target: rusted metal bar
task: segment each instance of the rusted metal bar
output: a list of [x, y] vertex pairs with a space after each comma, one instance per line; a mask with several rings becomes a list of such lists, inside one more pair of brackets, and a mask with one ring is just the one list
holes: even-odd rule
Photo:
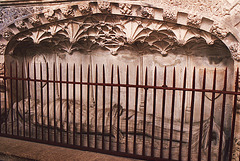
[[[189, 138], [188, 153], [188, 161], [191, 161], [191, 151], [192, 137], [193, 119], [194, 107], [195, 91], [192, 91], [191, 106], [190, 119], [189, 134]], [[195, 68], [194, 66], [193, 72], [192, 87], [194, 90], [195, 88]]]
[[[98, 145], [97, 138], [98, 133], [97, 128], [97, 118], [98, 120], [97, 116], [98, 104], [98, 87], [99, 86], [95, 85], [95, 148], [97, 148], [97, 143]], [[96, 64], [95, 82], [97, 83], [98, 81], [98, 67]]]
[[[145, 133], [146, 129], [146, 117], [147, 103], [147, 92], [148, 88], [145, 88], [144, 101], [144, 113], [143, 128], [143, 143], [142, 150], [142, 154], [143, 156], [147, 155], [145, 153], [145, 143], [146, 131]], [[147, 68], [146, 66], [145, 77], [145, 83], [146, 87], [147, 85], [148, 81], [147, 83], [148, 73]]]
[[[11, 106], [10, 104], [11, 108], [11, 120], [12, 126], [11, 124], [12, 135], [14, 135], [14, 128], [13, 113], [13, 89], [12, 85], [13, 87], [12, 78], [10, 81], [10, 95], [11, 99], [10, 97], [11, 102], [10, 100]], [[12, 63], [10, 63], [10, 77], [12, 77]]]
[[34, 61], [34, 91], [35, 95], [34, 93], [35, 98], [34, 96], [35, 104], [35, 138], [37, 139], [38, 134], [37, 125], [38, 124], [37, 119], [37, 103], [38, 105], [37, 100], [37, 91], [36, 76], [36, 65]]
[[[47, 123], [48, 121], [47, 125], [48, 137], [48, 141], [50, 141], [50, 125], [49, 110], [49, 96], [50, 98], [49, 93], [49, 83], [47, 80], [46, 84], [47, 82]], [[49, 72], [48, 63], [46, 63], [46, 77], [48, 81], [49, 79]]]
[[68, 84], [69, 78], [69, 71], [68, 64], [67, 62], [66, 71], [66, 82], [67, 80], [66, 89], [66, 96], [67, 106], [66, 110], [67, 120], [67, 144], [69, 144], [69, 131], [70, 133], [69, 128], [69, 82]]
[[[105, 145], [104, 141], [105, 137], [105, 86], [103, 86], [103, 111], [102, 126], [102, 149], [105, 150]], [[105, 84], [105, 68], [103, 64], [103, 84]]]
[[[165, 103], [166, 91], [167, 90], [163, 89], [162, 105], [162, 115], [161, 130], [161, 138], [160, 153], [160, 158], [163, 158], [163, 149], [164, 133], [164, 126], [165, 110]], [[166, 74], [167, 70], [165, 65], [164, 72], [164, 82], [163, 86], [166, 87]]]
[[29, 110], [28, 108], [29, 112], [29, 138], [31, 138], [31, 115], [30, 100], [31, 97], [30, 92], [30, 74], [29, 63], [28, 61], [27, 70], [28, 84], [28, 104]]
[[[16, 113], [17, 127], [17, 136], [19, 136], [19, 120], [18, 113], [19, 109], [18, 104], [18, 80], [16, 80]], [[18, 66], [16, 61], [16, 66], [15, 71], [16, 69], [15, 73], [16, 71], [16, 77], [18, 77]]]
[[[89, 110], [90, 106], [90, 101], [89, 103], [90, 99], [90, 85], [87, 85], [87, 147], [91, 146], [90, 145], [89, 130], [90, 121], [89, 118], [90, 120], [89, 116], [90, 108]], [[88, 65], [87, 81], [88, 82], [90, 82], [90, 65]]]
[[[182, 159], [182, 148], [183, 132], [184, 118], [185, 108], [185, 104], [186, 98], [185, 100], [186, 95], [186, 92], [187, 91], [183, 90], [182, 100], [182, 104], [181, 119], [181, 123], [180, 134], [180, 138], [179, 153], [179, 161], [183, 160]], [[183, 88], [186, 88], [186, 75], [187, 77], [186, 66], [184, 72], [183, 84]]]
[[[202, 92], [201, 103], [201, 111], [200, 116], [201, 114], [200, 119], [200, 127], [199, 131], [200, 129], [199, 134], [199, 142], [198, 145], [199, 143], [198, 151], [199, 149], [198, 154], [198, 161], [201, 161], [201, 156], [202, 156], [201, 152], [202, 146], [202, 136], [203, 128], [204, 110], [205, 96], [205, 92]], [[206, 68], [204, 69], [203, 80], [202, 89], [205, 89], [206, 81]]]
[[[232, 110], [233, 111], [232, 122], [231, 129], [232, 127], [231, 131], [230, 146], [229, 157], [229, 161], [233, 160], [232, 159], [233, 144], [234, 138], [235, 125], [236, 121], [236, 117], [237, 103], [237, 94], [235, 94], [234, 97], [234, 106]], [[235, 92], [237, 92], [239, 88], [238, 86], [239, 80], [239, 68], [237, 68], [236, 78], [235, 83]]]
[[[43, 85], [42, 81], [40, 85], [41, 89], [41, 122], [42, 122], [41, 126], [42, 134], [42, 140], [44, 140], [44, 126], [43, 128], [44, 123], [43, 114], [44, 116], [43, 111]], [[43, 75], [42, 77], [42, 63], [40, 63], [40, 77], [42, 80]]]
[[[76, 134], [75, 129], [75, 125], [76, 117], [75, 119], [76, 115], [76, 109], [75, 98], [76, 100], [75, 91], [75, 83], [73, 85], [73, 145], [77, 144], [76, 143], [75, 132]], [[75, 77], [76, 77], [75, 74], [75, 63], [73, 66], [73, 82], [75, 82]]]
[[[112, 134], [112, 113], [113, 99], [113, 86], [111, 86], [110, 95], [110, 123], [109, 127], [110, 125], [109, 129], [110, 127], [109, 143], [109, 149], [111, 152], [112, 148], [112, 143], [111, 145], [112, 141], [111, 142]], [[111, 82], [113, 85], [113, 79], [114, 67], [112, 64], [111, 77]]]
[[[6, 79], [4, 79], [4, 89], [5, 87], [4, 94], [4, 102], [5, 104], [4, 103], [5, 109], [5, 114], [7, 114], [7, 88]], [[7, 134], [7, 128], [8, 130], [7, 125], [7, 118], [5, 118], [5, 134]], [[4, 63], [4, 75], [6, 78], [6, 63]]]
[[56, 66], [54, 62], [53, 67], [53, 81], [54, 79], [53, 86], [53, 96], [54, 110], [54, 142], [56, 143], [57, 142], [56, 131], [57, 133], [56, 128], [56, 97], [55, 99], [56, 95], [56, 84], [55, 86], [56, 78], [56, 74], [55, 76], [56, 72], [56, 68], [55, 70]]
[[[215, 97], [215, 93], [212, 93], [212, 100], [211, 109], [210, 124], [209, 133], [208, 148], [208, 161], [211, 161], [211, 151], [212, 137], [213, 121], [214, 117], [214, 113]], [[213, 86], [213, 90], [215, 90], [216, 86], [216, 67], [214, 71]]]
[[[24, 83], [25, 83], [23, 79], [22, 82], [22, 98], [23, 102], [22, 100], [23, 105], [22, 103], [23, 107], [22, 111], [23, 109], [23, 122], [22, 120], [23, 124], [23, 135], [25, 138], [25, 98]], [[22, 61], [22, 78], [24, 78], [24, 64]]]
[[[151, 147], [151, 157], [154, 157], [154, 144], [155, 138], [154, 140], [155, 136], [155, 122], [156, 106], [156, 88], [154, 88], [153, 93], [153, 110], [152, 125], [152, 132]], [[154, 74], [154, 86], [158, 85], [157, 84], [157, 69], [155, 65]]]
[[[128, 153], [128, 117], [129, 113], [128, 115], [129, 109], [129, 87], [126, 87], [126, 138], [125, 136], [126, 140], [125, 147], [125, 152]], [[129, 84], [129, 68], [127, 65], [126, 78], [126, 84]]]
[[[119, 141], [120, 137], [119, 139], [120, 127], [120, 91], [121, 89], [119, 85], [118, 90], [118, 107], [117, 122], [117, 151], [119, 152], [120, 147], [119, 146]], [[119, 66], [117, 66], [117, 74], [118, 84], [120, 84], [120, 77]]]
[[[1, 120], [0, 125], [0, 135], [2, 132], [2, 124], [1, 126], [2, 123], [2, 119], [3, 121], [2, 116], [2, 97], [1, 99], [2, 94], [0, 92], [0, 122]], [[5, 90], [5, 89], [4, 88], [4, 90]]]
[[60, 82], [60, 143], [64, 142], [63, 141], [63, 127], [62, 112], [62, 65], [60, 62], [60, 70], [59, 68], [60, 72], [59, 70], [60, 74], [60, 78], [59, 76]]
[[[133, 154], [136, 155], [136, 141], [137, 127], [137, 115], [138, 111], [137, 113], [138, 105], [138, 87], [136, 87], [135, 103], [135, 112], [134, 127], [134, 137], [133, 150]], [[139, 83], [139, 66], [137, 66], [136, 73], [136, 85], [140, 84]]]
[[[219, 145], [218, 160], [219, 161], [223, 160], [222, 159], [222, 149], [223, 137], [224, 123], [225, 111], [226, 95], [227, 94], [223, 94], [222, 110], [221, 119], [220, 132]], [[224, 84], [223, 91], [226, 91], [227, 87], [227, 68], [225, 69]]]
[[[136, 88], [134, 87], [143, 88], [149, 88], [154, 89], [154, 88], [158, 89], [167, 90], [184, 91], [182, 90], [193, 92], [206, 92], [213, 93], [213, 91], [216, 95], [216, 93], [225, 94], [236, 95], [234, 94], [240, 95], [240, 92], [230, 91], [215, 90], [209, 89], [205, 89], [205, 90], [194, 88], [196, 89], [188, 88], [184, 88], [174, 87], [176, 88], [165, 86], [159, 86], [155, 87], [151, 85], [145, 86], [146, 85], [141, 85], [129, 84], [130, 85], [122, 84], [118, 84], [104, 83], [106, 84], [101, 83], [97, 83], [79, 82], [75, 82], [75, 84], [90, 85], [106, 86], [123, 87], [127, 87]], [[6, 76], [7, 77], [1, 76], [0, 77], [1, 78], [5, 79], [20, 80], [29, 80], [25, 78], [19, 78], [11, 77], [13, 78]], [[74, 84], [73, 83], [72, 81], [62, 81], [62, 83]], [[36, 79], [37, 82], [47, 82], [47, 81], [48, 80], [44, 80]], [[48, 82], [51, 83], [53, 83], [54, 82], [53, 80], [49, 80]], [[60, 83], [60, 81], [56, 81], [55, 79], [55, 84], [56, 83]], [[29, 79], [30, 81], [34, 81], [34, 79]]]
[[[82, 111], [83, 106], [82, 99], [82, 84], [80, 84], [80, 147], [84, 146], [83, 145], [83, 141], [82, 136], [83, 131], [82, 124], [83, 126], [82, 121], [82, 113], [83, 109]], [[82, 82], [82, 64], [80, 67], [80, 82]]]
[[[175, 98], [175, 90], [173, 90], [172, 93], [172, 102], [171, 117], [171, 121], [170, 132], [170, 136], [169, 151], [169, 160], [173, 159], [172, 158], [172, 144], [173, 130], [174, 116]], [[176, 83], [175, 79], [176, 75], [175, 77], [175, 68], [174, 66], [173, 73], [173, 88], [175, 88], [175, 81]]]

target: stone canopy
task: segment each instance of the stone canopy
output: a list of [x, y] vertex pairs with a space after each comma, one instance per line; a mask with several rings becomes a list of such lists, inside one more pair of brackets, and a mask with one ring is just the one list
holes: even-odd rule
[[[38, 44], [43, 41], [50, 41], [69, 53], [74, 49], [83, 48], [88, 51], [90, 46], [86, 47], [78, 46], [77, 42], [82, 41], [86, 41], [92, 45], [96, 44], [109, 50], [113, 55], [124, 46], [128, 46], [136, 42], [145, 43], [149, 50], [158, 52], [164, 55], [175, 45], [183, 46], [188, 42], [193, 40], [195, 41], [203, 39], [208, 45], [212, 45], [216, 42], [220, 41], [224, 43], [231, 52], [233, 59], [239, 60], [240, 47], [239, 43], [240, 37], [237, 31], [239, 27], [239, 3], [231, 3], [227, 1], [183, 1], [178, 0], [170, 1], [161, 0], [157, 1], [151, 1], [132, 1], [123, 3], [116, 1], [109, 2], [103, 1], [86, 1], [56, 2], [44, 1], [40, 4], [36, 4], [32, 1], [16, 1], [15, 3], [19, 5], [18, 7], [4, 6], [10, 4], [7, 2], [1, 2], [1, 28], [0, 30], [1, 54], [11, 54], [18, 43], [30, 38], [34, 44]], [[55, 39], [59, 36], [67, 41], [63, 42]], [[125, 20], [121, 19], [125, 15]], [[128, 31], [129, 27], [131, 27], [131, 31]], [[31, 3], [35, 5], [29, 6]]]

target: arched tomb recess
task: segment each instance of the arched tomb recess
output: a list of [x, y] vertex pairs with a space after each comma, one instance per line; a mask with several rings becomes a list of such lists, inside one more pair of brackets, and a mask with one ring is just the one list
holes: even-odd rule
[[[166, 65], [168, 68], [168, 78], [167, 85], [172, 86], [172, 72], [174, 66], [178, 72], [176, 86], [182, 86], [183, 82], [183, 73], [184, 67], [188, 67], [188, 79], [187, 86], [191, 88], [191, 82], [192, 70], [195, 65], [197, 73], [197, 79], [196, 84], [197, 88], [201, 88], [203, 69], [207, 67], [208, 83], [210, 89], [211, 87], [214, 67], [218, 67], [217, 76], [218, 80], [223, 80], [224, 70], [228, 66], [228, 77], [234, 77], [234, 67], [238, 66], [240, 47], [237, 37], [232, 34], [231, 29], [223, 27], [216, 21], [186, 13], [172, 11], [166, 8], [158, 8], [128, 3], [92, 2], [77, 2], [70, 5], [57, 5], [52, 8], [44, 8], [40, 9], [30, 16], [15, 20], [1, 30], [1, 53], [4, 57], [5, 63], [9, 64], [16, 61], [20, 66], [24, 62], [24, 71], [27, 71], [27, 64], [29, 61], [31, 67], [32, 62], [48, 62], [49, 66], [56, 64], [62, 63], [62, 71], [66, 69], [65, 63], [69, 63], [69, 68], [72, 72], [74, 62], [78, 68], [82, 64], [91, 64], [91, 80], [95, 80], [95, 65], [99, 64], [99, 73], [102, 73], [102, 64], [104, 64], [107, 73], [110, 73], [111, 68], [111, 64], [119, 65], [121, 70], [126, 70], [126, 65], [129, 65], [130, 73], [130, 82], [134, 83], [136, 75], [136, 66], [139, 65], [140, 69], [140, 82], [144, 82], [145, 67], [148, 67], [149, 73], [149, 84], [153, 84], [153, 70], [156, 65], [158, 68], [159, 85], [162, 84], [163, 70]], [[186, 114], [186, 123], [189, 119], [190, 103], [191, 93], [187, 93]], [[225, 124], [227, 134], [229, 132], [231, 117], [230, 115], [231, 111], [226, 111], [227, 118]], [[195, 121], [199, 121], [200, 103], [196, 99], [196, 104]], [[180, 120], [180, 107], [176, 107], [175, 118]], [[210, 97], [206, 93], [206, 105], [210, 106], [211, 102]], [[218, 81], [217, 85], [217, 89], [221, 90], [223, 82]], [[125, 83], [126, 75], [121, 73], [121, 82]], [[234, 82], [229, 81], [228, 88], [233, 90]], [[58, 64], [55, 71], [58, 79], [60, 67]], [[181, 100], [182, 95], [179, 92], [176, 96], [176, 100]], [[217, 108], [214, 115], [220, 115], [221, 111]], [[83, 66], [83, 74], [86, 74], [87, 66]], [[94, 102], [94, 87], [92, 90], [92, 102]], [[51, 80], [53, 77], [53, 71], [49, 71]], [[170, 117], [171, 108], [167, 113], [166, 117]], [[171, 98], [169, 97], [166, 102], [171, 104]], [[205, 117], [208, 118], [209, 114], [206, 109]], [[220, 123], [220, 118], [216, 117], [216, 122]], [[108, 74], [106, 79], [110, 81], [110, 74]], [[139, 102], [143, 101], [143, 93], [141, 98], [139, 98]], [[79, 74], [77, 74], [75, 79], [79, 80]], [[18, 73], [21, 73], [22, 69], [18, 68]], [[7, 73], [11, 70], [6, 66]], [[161, 106], [160, 100], [156, 106]], [[32, 71], [29, 76], [33, 77]], [[99, 80], [101, 83], [102, 79], [100, 76]], [[46, 65], [42, 67], [46, 70]], [[216, 106], [220, 102], [216, 101]], [[162, 111], [157, 111], [160, 115]], [[68, 75], [72, 76], [71, 71]], [[63, 74], [64, 79], [67, 75]], [[39, 70], [38, 64], [36, 69]], [[149, 103], [151, 98], [150, 92]], [[124, 108], [124, 100], [122, 104]], [[139, 109], [141, 111], [141, 103]], [[218, 98], [221, 100], [222, 96]]]

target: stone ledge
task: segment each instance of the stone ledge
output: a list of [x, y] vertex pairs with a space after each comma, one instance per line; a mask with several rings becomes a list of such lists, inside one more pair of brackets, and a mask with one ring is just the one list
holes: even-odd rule
[[0, 154], [8, 155], [9, 156], [13, 156], [21, 158], [25, 158], [33, 160], [45, 161], [58, 160], [69, 160], [67, 161], [76, 160], [98, 161], [136, 161], [135, 159], [131, 159], [127, 158], [119, 157], [103, 154], [91, 152], [72, 149], [54, 146], [37, 143], [36, 143], [25, 141], [9, 138], [4, 137], [0, 137]]

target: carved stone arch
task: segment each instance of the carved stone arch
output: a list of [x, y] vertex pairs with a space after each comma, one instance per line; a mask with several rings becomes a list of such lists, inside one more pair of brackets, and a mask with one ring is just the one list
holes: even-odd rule
[[[213, 35], [225, 43], [232, 53], [234, 59], [239, 60], [239, 40], [231, 33], [231, 29], [227, 29], [221, 25], [219, 21], [213, 20], [217, 18], [213, 16], [211, 21], [209, 18], [201, 17], [196, 14], [186, 12], [185, 13], [176, 9], [174, 10], [164, 6], [162, 7], [155, 7], [138, 5], [133, 3], [126, 3], [108, 2], [102, 1], [104, 2], [75, 2], [70, 4], [64, 5], [59, 5], [48, 7], [41, 7], [33, 11], [32, 15], [24, 16], [20, 17], [13, 21], [8, 23], [5, 27], [1, 29], [1, 35], [0, 39], [1, 45], [1, 53], [4, 54], [8, 53], [8, 50], [5, 51], [6, 47], [12, 38], [16, 35], [20, 33], [24, 33], [26, 30], [30, 30], [41, 26], [45, 26], [66, 20], [67, 19], [72, 19], [83, 16], [100, 14], [126, 16], [143, 19], [153, 21], [157, 21], [173, 23], [178, 24], [184, 26], [191, 26], [193, 30], [199, 31], [203, 31], [203, 33], [195, 33], [198, 34], [205, 39], [208, 44], [212, 44], [214, 40], [212, 39]], [[178, 42], [181, 45], [187, 42], [180, 38]], [[179, 37], [178, 29], [173, 30]], [[226, 13], [222, 9], [220, 15]], [[148, 26], [145, 23], [143, 27]], [[152, 24], [150, 27], [154, 28]], [[130, 39], [127, 41], [131, 41]]]

